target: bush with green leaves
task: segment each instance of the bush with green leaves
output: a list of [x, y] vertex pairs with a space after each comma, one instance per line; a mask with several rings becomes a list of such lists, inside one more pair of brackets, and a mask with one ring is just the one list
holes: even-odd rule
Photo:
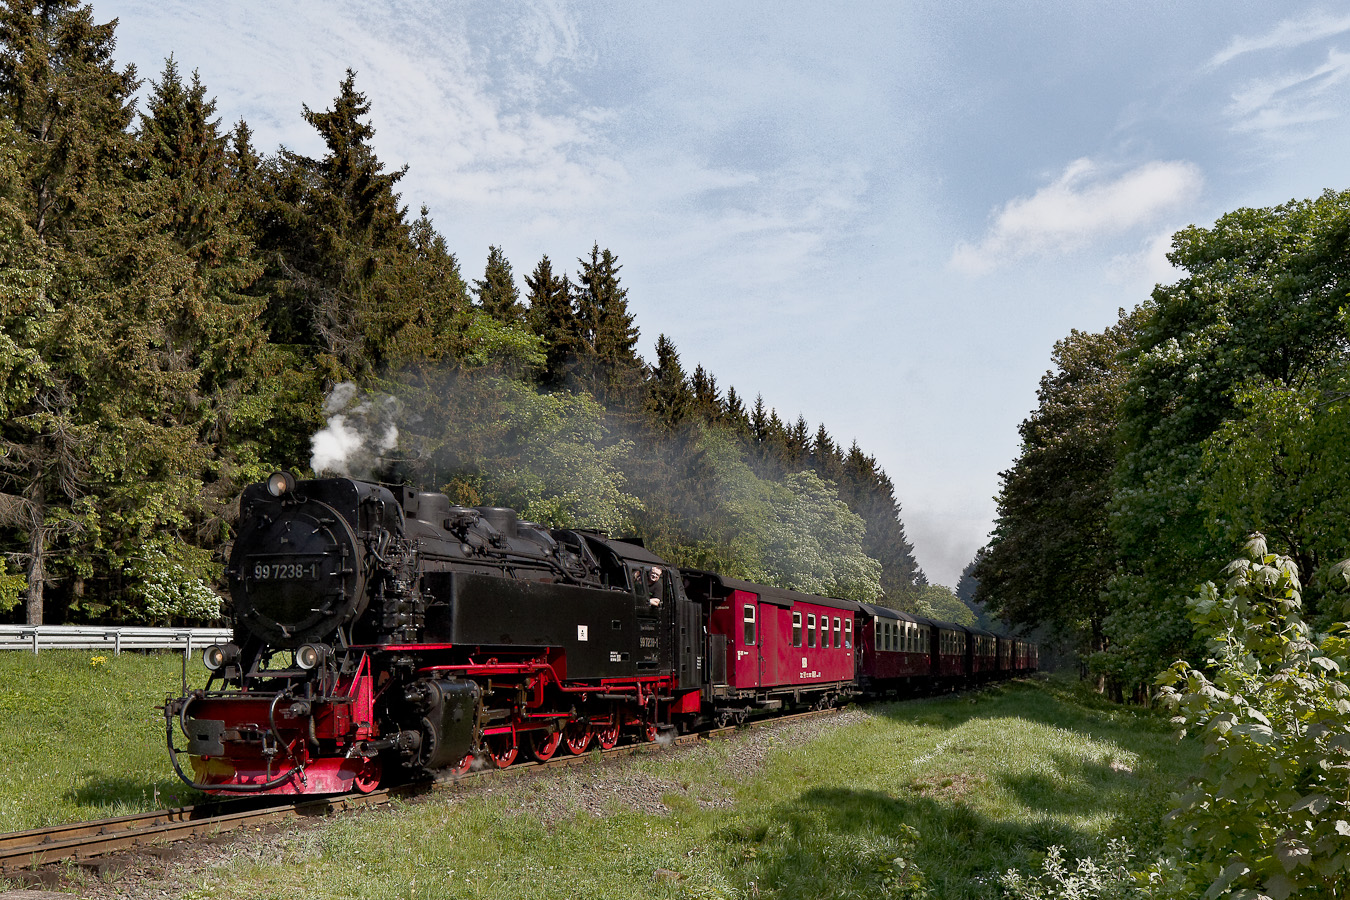
[[[1345, 675], [1350, 626], [1340, 622], [1326, 634], [1315, 634], [1302, 619], [1299, 572], [1291, 558], [1268, 553], [1264, 537], [1255, 534], [1244, 548], [1244, 556], [1227, 566], [1228, 582], [1222, 590], [1208, 582], [1189, 603], [1189, 620], [1206, 640], [1210, 656], [1203, 669], [1180, 660], [1159, 678], [1162, 702], [1176, 711], [1175, 721], [1204, 740], [1203, 767], [1172, 816], [1177, 842], [1173, 856], [1154, 868], [1154, 880], [1180, 896], [1283, 900], [1350, 897], [1350, 686]], [[1350, 569], [1350, 561], [1337, 564], [1332, 575], [1344, 580]]]
[[207, 551], [167, 538], [151, 538], [124, 569], [137, 582], [133, 591], [145, 604], [131, 613], [153, 623], [164, 623], [174, 619], [193, 621], [218, 621], [222, 615], [222, 596], [210, 587], [219, 575], [220, 565], [213, 562]]
[[1137, 882], [1131, 870], [1134, 854], [1128, 843], [1115, 838], [1109, 842], [1100, 862], [1086, 856], [1080, 859], [1071, 867], [1063, 856], [1063, 847], [1051, 846], [1043, 859], [1040, 873], [1024, 874], [1011, 868], [998, 880], [1006, 896], [1015, 900], [1133, 900], [1147, 896]]

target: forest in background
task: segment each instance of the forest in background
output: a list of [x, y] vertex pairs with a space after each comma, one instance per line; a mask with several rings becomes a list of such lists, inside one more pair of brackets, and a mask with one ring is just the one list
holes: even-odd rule
[[297, 110], [327, 147], [323, 157], [255, 149], [246, 121], [223, 129], [206, 86], [172, 57], [148, 83], [114, 60], [116, 23], [100, 23], [75, 0], [0, 3], [0, 622], [204, 622], [222, 614], [218, 584], [239, 490], [280, 467], [306, 472], [316, 433], [352, 443], [329, 468], [445, 492], [460, 505], [508, 505], [543, 525], [601, 527], [618, 536], [636, 536], [675, 564], [972, 623], [975, 613], [949, 589], [928, 583], [907, 540], [894, 484], [871, 454], [747, 397], [697, 364], [690, 372], [664, 334], [650, 364], [637, 355], [638, 331], [615, 255], [595, 241], [570, 268], [543, 256], [519, 282], [502, 248], [490, 245], [481, 279], [468, 277], [423, 208], [412, 217], [397, 190], [406, 169], [387, 166], [372, 149], [371, 105], [349, 70], [329, 108]]
[[1053, 368], [1041, 380], [1038, 407], [1021, 425], [1021, 455], [1002, 476], [997, 525], [971, 573], [978, 581], [977, 596], [992, 613], [1025, 627], [1041, 627], [1117, 695], [1146, 700], [1157, 674], [1179, 659], [1201, 660], [1214, 651], [1198, 635], [1188, 607], [1203, 583], [1243, 574], [1227, 565], [1255, 533], [1271, 553], [1292, 560], [1307, 619], [1322, 630], [1350, 615], [1345, 582], [1334, 565], [1350, 554], [1350, 340], [1350, 191], [1328, 191], [1316, 198], [1226, 214], [1209, 227], [1192, 226], [1175, 234], [1169, 259], [1184, 274], [1100, 333], [1073, 332], [1054, 346]]

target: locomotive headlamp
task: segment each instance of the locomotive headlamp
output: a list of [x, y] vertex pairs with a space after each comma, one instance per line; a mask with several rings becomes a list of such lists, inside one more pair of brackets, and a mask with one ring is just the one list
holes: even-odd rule
[[207, 669], [213, 672], [217, 671], [224, 667], [237, 661], [240, 654], [240, 648], [230, 642], [229, 644], [212, 644], [203, 651], [203, 663]]
[[299, 668], [307, 671], [316, 668], [332, 653], [331, 648], [325, 644], [305, 644], [296, 650], [294, 655], [295, 663]]
[[268, 492], [273, 496], [279, 498], [292, 492], [295, 487], [295, 477], [290, 472], [280, 471], [271, 474], [268, 478], [266, 483]]

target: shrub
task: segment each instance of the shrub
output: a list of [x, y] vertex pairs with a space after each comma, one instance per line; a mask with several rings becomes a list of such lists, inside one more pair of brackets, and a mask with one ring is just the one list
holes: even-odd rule
[[[1222, 592], [1209, 582], [1189, 604], [1189, 617], [1208, 644], [1207, 672], [1180, 660], [1159, 678], [1162, 701], [1176, 711], [1175, 721], [1204, 739], [1203, 767], [1171, 817], [1178, 837], [1174, 858], [1155, 869], [1154, 876], [1186, 897], [1283, 898], [1334, 898], [1350, 896], [1350, 687], [1345, 680], [1348, 625], [1339, 622], [1329, 634], [1315, 635], [1301, 617], [1299, 572], [1290, 558], [1267, 553], [1264, 537], [1255, 534], [1240, 557], [1224, 571], [1231, 577]], [[1350, 565], [1341, 562], [1332, 572], [1343, 579]]]

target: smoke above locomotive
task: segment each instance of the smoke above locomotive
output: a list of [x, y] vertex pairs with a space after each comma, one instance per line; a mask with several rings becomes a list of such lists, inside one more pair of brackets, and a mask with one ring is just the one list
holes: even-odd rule
[[399, 401], [394, 397], [382, 394], [363, 396], [353, 382], [342, 382], [335, 386], [325, 399], [323, 409], [327, 424], [311, 438], [312, 455], [310, 462], [311, 469], [318, 474], [365, 479], [373, 477], [385, 455], [397, 447], [400, 433], [395, 421], [400, 411]]

